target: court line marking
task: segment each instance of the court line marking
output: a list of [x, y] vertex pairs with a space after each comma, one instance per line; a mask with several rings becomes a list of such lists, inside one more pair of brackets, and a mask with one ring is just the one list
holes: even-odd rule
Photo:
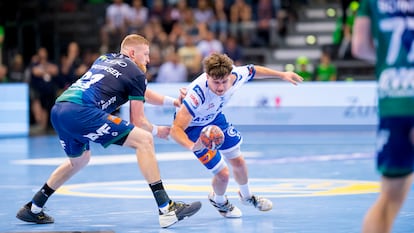
[[[300, 197], [331, 196], [377, 193], [380, 188], [379, 182], [359, 180], [321, 179], [299, 179], [252, 178], [249, 183], [253, 192], [271, 198]], [[145, 180], [134, 180], [130, 181], [95, 182], [91, 183], [71, 184], [63, 186], [55, 192], [62, 195], [102, 198], [116, 198], [151, 199], [153, 197]], [[194, 199], [205, 198], [206, 194], [211, 191], [211, 179], [168, 179], [163, 182], [170, 195], [175, 198]], [[231, 181], [228, 187], [228, 193], [237, 193], [238, 189], [237, 184]], [[237, 195], [228, 195], [229, 198], [238, 198]]]
[[[263, 152], [251, 151], [253, 152], [243, 152], [243, 155], [246, 159], [246, 163], [267, 164], [275, 164], [296, 163], [314, 161], [324, 162], [325, 161], [349, 160], [362, 159], [370, 159], [374, 157], [374, 153], [361, 153], [339, 154], [314, 155], [292, 156], [287, 156], [279, 158], [266, 158]], [[113, 154], [111, 155], [92, 155], [91, 160], [88, 166], [135, 163], [137, 162], [135, 154]], [[57, 166], [64, 162], [67, 159], [64, 155], [59, 157], [45, 158], [39, 158], [16, 160], [11, 161], [12, 164], [23, 165], [52, 166]], [[171, 152], [157, 153], [156, 155], [158, 162], [171, 161], [177, 161], [194, 160], [195, 158], [192, 152], [184, 151], [186, 152]]]

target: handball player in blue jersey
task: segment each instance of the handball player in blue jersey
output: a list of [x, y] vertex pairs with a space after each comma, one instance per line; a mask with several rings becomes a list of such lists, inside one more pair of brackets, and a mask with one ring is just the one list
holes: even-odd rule
[[365, 215], [362, 228], [363, 233], [391, 233], [393, 224], [412, 187], [414, 177], [413, 173], [414, 169], [414, 0], [361, 0], [353, 29], [352, 52], [355, 57], [375, 63], [376, 72], [379, 122], [377, 137], [377, 150], [376, 163], [377, 169], [381, 176], [381, 190], [378, 198]]
[[[239, 90], [244, 84], [256, 78], [278, 78], [296, 84], [303, 81], [303, 78], [292, 72], [280, 72], [261, 66], [254, 65], [234, 66], [233, 61], [225, 54], [214, 53], [203, 59], [204, 70], [205, 72], [195, 79], [186, 89], [187, 93], [183, 100], [183, 103], [176, 113], [170, 133], [171, 137], [178, 143], [192, 151], [199, 160], [213, 175], [212, 185], [213, 191], [207, 196], [211, 203], [219, 212], [223, 216], [229, 218], [238, 218], [242, 216], [240, 209], [230, 203], [225, 194], [229, 180], [229, 169], [225, 159], [229, 162], [233, 169], [235, 180], [239, 186], [239, 190], [238, 194], [242, 203], [247, 205], [251, 205], [261, 211], [267, 211], [272, 209], [272, 202], [265, 198], [252, 194], [248, 182], [248, 170], [240, 149], [242, 138], [240, 132], [227, 121], [225, 116], [222, 112], [223, 108], [235, 92]], [[216, 125], [220, 127], [225, 135], [224, 142], [218, 150], [214, 149], [205, 148], [199, 138], [200, 132], [206, 125]]]
[[[159, 222], [162, 228], [168, 227], [177, 222], [196, 213], [201, 207], [201, 202], [186, 204], [182, 202], [175, 202], [171, 200], [164, 189], [155, 155], [153, 137], [167, 138], [170, 128], [166, 126], [157, 126], [150, 123], [144, 115], [144, 101], [152, 104], [161, 105], [180, 106], [180, 100], [158, 94], [146, 88], [147, 82], [145, 75], [147, 62], [149, 64], [149, 43], [143, 36], [132, 34], [125, 37], [122, 42], [120, 52], [100, 56], [85, 74], [58, 97], [51, 111], [51, 121], [58, 135], [62, 146], [69, 158], [55, 170], [40, 190], [33, 196], [32, 200], [25, 205], [18, 211], [17, 216], [21, 220], [40, 224], [53, 223], [55, 219], [44, 213], [43, 208], [49, 197], [61, 186], [80, 170], [88, 164], [91, 154], [89, 143], [94, 142], [106, 147], [113, 144], [134, 148], [140, 170], [148, 183], [152, 191], [159, 210]], [[130, 106], [130, 122], [111, 114], [129, 100]]]

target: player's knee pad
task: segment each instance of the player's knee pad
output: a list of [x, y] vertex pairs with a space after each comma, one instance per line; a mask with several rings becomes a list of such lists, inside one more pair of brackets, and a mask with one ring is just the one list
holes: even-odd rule
[[212, 150], [205, 149], [198, 151], [194, 152], [194, 153], [200, 162], [210, 171], [214, 174], [216, 174], [221, 170], [227, 166], [219, 151], [215, 150]]
[[221, 154], [227, 159], [233, 159], [239, 157], [241, 154], [240, 146], [239, 144], [235, 146], [228, 149], [222, 150], [220, 150]]

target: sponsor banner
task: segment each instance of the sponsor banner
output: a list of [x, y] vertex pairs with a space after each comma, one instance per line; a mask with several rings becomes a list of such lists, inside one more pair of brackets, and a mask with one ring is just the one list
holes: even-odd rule
[[0, 138], [4, 137], [17, 136], [25, 136], [29, 135], [29, 89], [27, 83], [2, 83], [0, 86], [0, 91], [1, 95], [0, 102]]
[[[235, 94], [224, 109], [229, 121], [235, 124], [242, 125], [376, 125], [378, 121], [377, 116], [376, 84], [375, 81], [341, 82], [307, 82], [294, 86], [291, 84], [278, 81], [259, 81], [246, 84]], [[148, 104], [145, 109], [146, 115], [151, 122], [158, 124], [171, 124], [175, 109], [170, 107], [165, 107], [155, 106]], [[179, 88], [187, 86], [187, 83], [171, 84], [164, 84], [150, 83], [147, 87], [162, 94], [177, 97], [179, 92]], [[129, 105], [124, 105], [121, 109], [121, 116], [125, 119], [129, 119]]]

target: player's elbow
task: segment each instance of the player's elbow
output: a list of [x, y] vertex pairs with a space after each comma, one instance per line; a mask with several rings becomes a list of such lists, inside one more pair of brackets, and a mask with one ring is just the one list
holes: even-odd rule
[[173, 123], [170, 129], [170, 135], [174, 140], [177, 136], [177, 135], [180, 130], [183, 131], [181, 128], [174, 124]]

